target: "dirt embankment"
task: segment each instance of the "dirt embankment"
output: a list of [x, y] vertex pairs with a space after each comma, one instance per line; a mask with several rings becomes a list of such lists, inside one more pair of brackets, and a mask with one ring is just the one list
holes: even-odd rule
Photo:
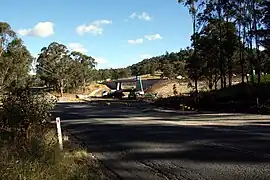
[[60, 101], [78, 101], [78, 98], [77, 100], [76, 95], [80, 94], [83, 95], [93, 96], [100, 97], [102, 94], [103, 90], [110, 91], [110, 90], [106, 85], [94, 83], [86, 86], [85, 90], [81, 89], [79, 89], [73, 92], [68, 92], [63, 94], [65, 95], [62, 97], [61, 97], [60, 93], [56, 92], [51, 92], [51, 96], [52, 95], [56, 97], [59, 98]]
[[[192, 86], [189, 86], [189, 82], [188, 82], [184, 80], [169, 80], [165, 81], [161, 81], [156, 83], [149, 89], [146, 91], [149, 93], [157, 94], [160, 97], [166, 98], [167, 97], [183, 94], [190, 93], [190, 91], [193, 91], [195, 87], [194, 82], [191, 83]], [[209, 91], [209, 89], [207, 83], [204, 81], [199, 81], [198, 84], [198, 91]], [[234, 77], [233, 80], [232, 84], [235, 85], [240, 83], [241, 81], [242, 80], [238, 77]], [[218, 89], [220, 86], [219, 81], [218, 83]], [[175, 85], [175, 89], [174, 87]]]
[[[148, 88], [147, 93], [152, 93], [157, 94], [157, 96], [165, 98], [168, 97], [183, 94], [188, 93], [193, 90], [193, 88], [188, 86], [188, 82], [180, 82], [176, 80], [167, 80], [169, 81], [165, 81], [159, 82], [155, 84], [149, 89]], [[199, 90], [201, 90], [205, 89], [205, 84], [203, 83], [199, 83]]]
[[109, 89], [106, 85], [101, 84], [94, 83], [87, 85], [85, 91], [83, 91], [83, 89], [78, 90], [76, 93], [77, 94], [81, 94], [93, 96], [101, 96], [103, 91], [103, 90], [110, 91], [110, 87]]

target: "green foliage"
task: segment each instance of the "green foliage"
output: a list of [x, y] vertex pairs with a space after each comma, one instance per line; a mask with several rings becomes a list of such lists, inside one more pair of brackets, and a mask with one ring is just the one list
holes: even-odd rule
[[[221, 82], [221, 88], [226, 87], [227, 79], [228, 78], [230, 86], [232, 83], [232, 77], [233, 73], [240, 74], [242, 75], [242, 81], [244, 81], [245, 75], [251, 71], [254, 66], [260, 75], [262, 69], [268, 69], [262, 61], [268, 58], [263, 58], [259, 49], [259, 38], [265, 39], [269, 31], [267, 26], [269, 11], [266, 9], [269, 8], [269, 3], [262, 0], [251, 1], [253, 0], [237, 1], [230, 0], [226, 1], [208, 1], [186, 0], [178, 0], [178, 2], [188, 7], [190, 13], [193, 19], [193, 34], [192, 43], [193, 41], [194, 54], [187, 66], [189, 77], [195, 81], [200, 77], [206, 78], [210, 86], [220, 80]], [[264, 41], [265, 47], [269, 44], [267, 38]], [[260, 28], [263, 27], [261, 22], [265, 24], [263, 32]], [[254, 49], [254, 43], [256, 48], [255, 54], [253, 53]]]
[[5, 95], [2, 100], [3, 106], [3, 114], [2, 118], [1, 123], [6, 129], [10, 129], [11, 132], [14, 132], [19, 135], [16, 137], [20, 137], [28, 139], [30, 133], [43, 127], [50, 119], [50, 110], [54, 107], [55, 99], [51, 99], [48, 97], [46, 97], [44, 93], [34, 93], [29, 90], [31, 89], [23, 88], [19, 89], [14, 87], [11, 92]]
[[[261, 79], [261, 83], [270, 83], [270, 74], [266, 74], [262, 75]], [[254, 83], [258, 83], [258, 77], [256, 74], [253, 78], [254, 78], [253, 81]], [[251, 78], [253, 77], [250, 77], [250, 81], [252, 82], [252, 79]]]
[[71, 75], [69, 76], [68, 81], [67, 89], [69, 89], [73, 90], [81, 86], [85, 89], [86, 83], [88, 83], [92, 81], [93, 79], [93, 74], [92, 72], [96, 65], [95, 59], [90, 56], [88, 56], [79, 52], [71, 52], [71, 62], [70, 60], [71, 66], [69, 72], [66, 72]]
[[174, 70], [174, 66], [172, 64], [168, 63], [169, 64], [164, 64], [163, 71], [163, 75], [166, 77], [170, 78], [175, 77]]
[[6, 88], [6, 87], [12, 85], [10, 84], [21, 86], [25, 84], [27, 79], [29, 75], [28, 74], [33, 59], [30, 53], [24, 45], [21, 39], [17, 38], [16, 34], [11, 28], [9, 24], [5, 22], [0, 22], [0, 92]]
[[44, 47], [41, 51], [40, 55], [37, 59], [38, 66], [37, 67], [37, 75], [44, 81], [46, 86], [52, 87], [57, 90], [62, 94], [69, 89], [74, 89], [79, 87], [84, 86], [94, 78], [91, 77], [92, 71], [96, 65], [95, 59], [90, 56], [88, 56], [79, 52], [69, 52], [65, 45], [54, 42], [47, 47]]

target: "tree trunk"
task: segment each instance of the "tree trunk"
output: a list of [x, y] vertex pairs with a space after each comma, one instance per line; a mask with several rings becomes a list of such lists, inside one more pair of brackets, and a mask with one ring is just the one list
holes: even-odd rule
[[62, 78], [60, 81], [60, 89], [61, 97], [63, 97], [64, 91], [64, 80]]
[[[253, 67], [253, 58], [254, 60], [253, 51], [253, 47], [252, 43], [253, 41], [253, 37], [252, 33], [251, 33], [249, 39], [249, 67], [251, 78], [251, 83], [254, 84], [254, 80]], [[249, 27], [249, 31], [251, 32], [252, 30], [252, 22], [250, 22]]]
[[262, 82], [261, 81], [261, 61], [259, 47], [258, 33], [257, 28], [257, 15], [255, 9], [255, 3], [253, 0], [253, 5], [254, 19], [254, 23], [255, 37], [256, 53], [257, 57], [256, 55], [257, 59], [257, 65], [258, 83]]
[[228, 63], [228, 68], [229, 74], [228, 72], [229, 76], [229, 87], [233, 86], [232, 85], [232, 78], [233, 74], [232, 71], [232, 67], [231, 58], [228, 58], [229, 62]]
[[[229, 83], [229, 87], [233, 86], [232, 85], [232, 74], [233, 76], [232, 69], [232, 62], [229, 52], [227, 52], [228, 69]], [[226, 20], [227, 26], [226, 25], [227, 31], [227, 39], [229, 39], [229, 18], [227, 14]]]
[[239, 22], [239, 58], [241, 69], [242, 83], [246, 82], [245, 81], [244, 66], [244, 64], [242, 54], [242, 49], [241, 34], [241, 25]]
[[195, 102], [197, 105], [198, 101], [198, 80], [196, 77], [195, 82]]
[[[194, 11], [193, 16], [193, 34], [195, 35], [194, 38], [194, 57], [196, 62], [197, 58], [197, 47], [196, 42], [197, 44], [196, 38], [197, 40], [197, 35], [195, 34], [196, 32], [196, 14]], [[195, 80], [195, 97], [196, 95], [195, 100], [196, 105], [198, 102], [198, 98], [197, 100], [198, 94], [198, 74]], [[193, 1], [193, 8], [195, 8], [195, 5]]]
[[[238, 34], [239, 38], [238, 36], [239, 40], [239, 59], [241, 70], [241, 75], [242, 83], [246, 82], [245, 81], [244, 66], [244, 64], [242, 56], [242, 48], [241, 35], [241, 31], [242, 25], [241, 27], [242, 20], [243, 19], [238, 19]], [[239, 11], [240, 17], [241, 18], [242, 18], [243, 14], [242, 9], [242, 1], [240, 0], [238, 0], [238, 6], [240, 9], [240, 13]]]
[[[246, 61], [244, 57], [243, 52], [245, 51], [246, 37], [246, 27], [244, 24], [243, 29], [243, 38], [242, 49], [242, 53], [241, 57], [242, 55], [243, 67], [243, 72], [245, 68]], [[246, 76], [246, 74], [248, 73], [244, 72], [245, 76]]]
[[221, 48], [222, 44], [222, 28], [221, 23], [222, 19], [220, 3], [220, 0], [218, 0], [218, 15], [219, 21], [218, 25], [219, 31], [219, 65], [220, 71], [221, 75], [220, 73], [221, 83], [221, 88], [224, 88], [224, 74], [223, 59], [222, 46]]
[[83, 93], [85, 93], [86, 89], [86, 81], [84, 77], [83, 79]]
[[214, 75], [215, 74], [214, 78], [214, 82], [215, 90], [217, 90], [218, 76], [217, 70], [215, 70], [215, 71]]
[[224, 88], [228, 87], [227, 86], [227, 82], [226, 73], [224, 73]]
[[209, 90], [212, 90], [213, 88], [213, 79], [212, 74], [211, 76], [208, 80], [208, 86]]

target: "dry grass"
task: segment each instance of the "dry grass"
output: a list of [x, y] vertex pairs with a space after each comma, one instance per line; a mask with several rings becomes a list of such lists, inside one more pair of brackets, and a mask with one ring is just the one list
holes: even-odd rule
[[150, 74], [141, 75], [142, 80], [153, 79], [160, 79], [160, 74], [156, 73], [157, 74], [153, 76]]
[[0, 179], [3, 180], [51, 180], [70, 180], [111, 179], [104, 174], [104, 171], [98, 163], [86, 150], [75, 144], [66, 137], [64, 143], [64, 151], [60, 152], [58, 147], [56, 135], [54, 129], [49, 129], [44, 133], [36, 134], [26, 146], [19, 145], [13, 141], [9, 140], [5, 137], [5, 133], [2, 132], [0, 138], [0, 149], [1, 153], [0, 160]]
[[102, 94], [103, 90], [109, 91], [110, 90], [106, 85], [94, 83], [92, 83], [87, 85], [85, 91], [81, 88], [79, 88], [75, 91], [74, 92], [64, 93], [63, 97], [60, 96], [62, 95], [58, 92], [51, 92], [51, 94], [59, 98], [61, 97], [61, 100], [66, 101], [78, 101], [78, 99], [76, 97], [77, 94], [85, 95], [98, 96], [98, 97], [103, 95]]
[[[82, 94], [89, 95], [91, 94], [93, 96], [99, 96], [99, 95], [101, 96], [103, 90], [108, 90], [106, 91], [110, 90], [106, 85], [94, 83], [90, 83], [92, 84], [88, 84], [86, 87], [85, 91], [84, 91], [81, 89], [76, 91], [77, 94]], [[100, 90], [95, 93], [93, 94], [91, 93], [97, 90]]]
[[181, 83], [177, 82], [179, 81], [173, 80], [169, 81], [168, 79], [168, 81], [164, 81], [154, 84], [151, 89], [148, 90], [148, 93], [157, 93], [159, 97], [165, 97], [174, 96], [173, 87], [175, 84], [178, 94], [181, 93], [187, 93], [191, 91], [193, 89], [188, 87], [188, 83], [185, 82]]
[[[193, 88], [189, 87], [188, 86], [188, 82], [176, 80], [167, 80], [169, 81], [164, 81], [156, 83], [152, 86], [153, 87], [146, 92], [151, 93], [158, 93], [158, 96], [161, 97], [165, 97], [174, 96], [173, 89], [174, 84], [175, 84], [178, 94], [181, 94], [190, 93], [190, 91], [194, 90]], [[209, 89], [206, 82], [202, 81], [198, 82], [198, 90], [201, 91], [209, 91]], [[233, 84], [238, 84], [240, 81], [241, 83], [241, 78], [237, 77], [234, 77], [233, 80]], [[218, 82], [218, 89], [220, 85]], [[194, 87], [194, 82], [192, 82], [192, 83]]]

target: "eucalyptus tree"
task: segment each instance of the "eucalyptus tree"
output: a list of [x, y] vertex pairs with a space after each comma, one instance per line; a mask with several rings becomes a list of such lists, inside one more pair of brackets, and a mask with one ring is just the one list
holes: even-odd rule
[[13, 39], [17, 38], [16, 34], [12, 29], [10, 25], [6, 22], [0, 22], [0, 58], [6, 49], [8, 45]]
[[[261, 77], [261, 58], [259, 48], [259, 44], [260, 38], [259, 34], [260, 30], [262, 27], [262, 23], [261, 23], [264, 16], [264, 12], [263, 9], [265, 0], [246, 0], [242, 1], [239, 0], [235, 2], [235, 7], [242, 7], [241, 11], [237, 10], [238, 17], [242, 17], [238, 19], [238, 24], [241, 24], [243, 28], [242, 27], [243, 41], [248, 41], [249, 51], [249, 59], [250, 72], [254, 71], [253, 70], [253, 67], [255, 67], [258, 77], [258, 83], [260, 83]], [[256, 56], [253, 56], [253, 45], [255, 45], [256, 52]]]
[[47, 47], [42, 48], [38, 58], [37, 59], [37, 73], [40, 78], [45, 81], [47, 85], [52, 86], [58, 90], [61, 94], [62, 97], [63, 95], [65, 87], [67, 87], [69, 78], [70, 66], [71, 58], [69, 54], [69, 52], [66, 46], [62, 44], [60, 44], [56, 42], [53, 42]]
[[199, 62], [197, 60], [197, 47], [198, 25], [197, 19], [199, 12], [200, 5], [203, 1], [202, 2], [198, 0], [178, 0], [178, 3], [184, 4], [184, 6], [188, 7], [188, 9], [193, 21], [193, 34], [191, 40], [192, 38], [193, 43], [192, 43], [194, 50], [194, 51], [191, 57], [189, 58], [188, 59], [186, 66], [186, 67], [188, 70], [189, 77], [194, 81], [195, 85], [196, 100], [197, 102], [198, 86], [198, 81], [201, 75], [200, 66]]
[[236, 49], [235, 37], [236, 33], [236, 29], [233, 22], [232, 21], [235, 14], [235, 12], [233, 9], [234, 4], [233, 4], [232, 0], [222, 0], [221, 3], [223, 8], [226, 24], [226, 37], [224, 49], [225, 49], [225, 54], [227, 58], [228, 79], [229, 85], [230, 86], [232, 85], [233, 69], [234, 63], [232, 60], [233, 55]]
[[71, 68], [69, 73], [73, 74], [72, 78], [70, 78], [71, 83], [78, 85], [82, 85], [83, 87], [84, 92], [85, 90], [86, 83], [90, 81], [91, 79], [91, 71], [96, 67], [97, 63], [96, 63], [94, 58], [90, 56], [84, 54], [80, 52], [73, 51], [70, 55], [71, 55], [73, 66], [73, 68]]
[[264, 24], [264, 29], [260, 32], [262, 32], [261, 35], [262, 36], [261, 45], [266, 49], [266, 53], [270, 56], [270, 1], [266, 1], [264, 4], [264, 16], [262, 20], [263, 26]]
[[0, 22], [0, 91], [4, 89], [5, 87], [10, 86], [12, 82], [14, 86], [15, 85], [24, 85], [26, 82], [27, 77], [28, 79], [28, 75], [33, 58], [30, 53], [27, 49], [26, 46], [23, 45], [23, 41], [17, 37], [16, 33], [14, 32], [9, 24], [5, 22]]

